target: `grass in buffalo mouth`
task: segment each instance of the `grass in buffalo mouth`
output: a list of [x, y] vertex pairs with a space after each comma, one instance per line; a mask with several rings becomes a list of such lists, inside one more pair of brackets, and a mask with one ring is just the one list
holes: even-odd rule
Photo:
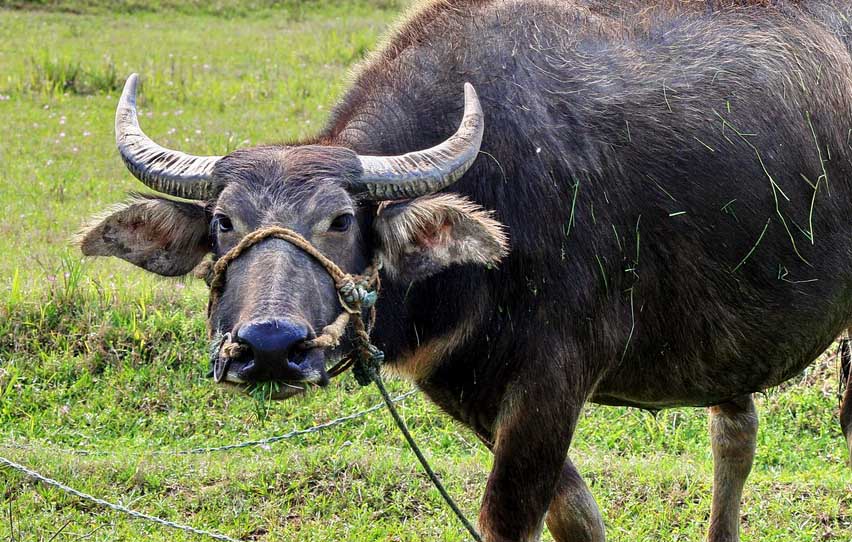
[[248, 385], [247, 392], [254, 401], [255, 409], [258, 419], [262, 423], [268, 419], [270, 406], [272, 402], [272, 398], [280, 391], [281, 383], [272, 381], [253, 383]]

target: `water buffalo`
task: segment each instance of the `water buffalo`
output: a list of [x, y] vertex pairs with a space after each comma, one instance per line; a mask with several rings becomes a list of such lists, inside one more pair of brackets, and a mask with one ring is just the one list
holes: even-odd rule
[[[798, 375], [852, 323], [852, 135], [851, 2], [657, 2], [445, 0], [420, 7], [361, 67], [321, 133], [306, 141], [236, 150], [226, 156], [192, 156], [158, 146], [138, 128], [135, 105], [135, 75], [126, 85], [116, 116], [117, 145], [129, 171], [154, 190], [180, 199], [150, 195], [136, 198], [90, 224], [80, 236], [84, 254], [117, 256], [161, 275], [186, 275], [209, 254], [218, 259], [251, 232], [270, 225], [293, 229], [347, 272], [360, 273], [374, 258], [382, 262], [382, 287], [373, 339], [386, 354], [385, 371], [409, 378], [441, 408], [473, 430], [496, 456], [481, 506], [479, 525], [487, 542], [536, 540], [545, 522], [557, 541], [603, 541], [604, 529], [597, 505], [567, 454], [580, 411], [586, 401], [655, 409], [677, 406], [710, 406], [714, 483], [708, 540], [737, 541], [741, 493], [753, 460], [758, 418], [750, 395]], [[282, 383], [281, 398], [327, 381], [326, 364], [347, 352], [352, 337], [335, 348], [304, 348], [341, 311], [334, 283], [316, 260], [283, 239], [264, 239], [231, 263], [220, 299], [208, 312], [216, 362], [223, 336], [243, 349], [222, 378], [237, 387], [268, 380]], [[852, 432], [852, 410], [847, 401], [842, 418], [847, 436]]]

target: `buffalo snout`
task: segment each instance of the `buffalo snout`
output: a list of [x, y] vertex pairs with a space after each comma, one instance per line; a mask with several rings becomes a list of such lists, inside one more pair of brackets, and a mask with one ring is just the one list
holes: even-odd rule
[[249, 322], [239, 326], [233, 335], [233, 340], [240, 348], [229, 350], [240, 352], [236, 357], [227, 355], [224, 347], [219, 355], [228, 358], [224, 378], [226, 382], [244, 384], [270, 381], [327, 385], [329, 378], [325, 370], [325, 354], [320, 348], [306, 348], [306, 341], [312, 337], [313, 333], [307, 325], [284, 319], [266, 319]]
[[309, 331], [307, 326], [282, 319], [271, 319], [250, 322], [240, 327], [236, 334], [237, 341], [247, 345], [253, 358], [256, 372], [265, 372], [273, 370], [284, 360], [289, 360], [291, 354], [297, 346], [308, 338]]

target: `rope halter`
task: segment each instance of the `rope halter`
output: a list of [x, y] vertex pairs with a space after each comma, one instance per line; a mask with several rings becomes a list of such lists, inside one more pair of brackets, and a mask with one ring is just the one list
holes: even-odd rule
[[[288, 242], [314, 258], [327, 272], [333, 280], [342, 311], [332, 323], [324, 327], [320, 335], [303, 343], [305, 349], [317, 348], [326, 349], [338, 347], [348, 325], [352, 326], [355, 336], [355, 350], [327, 371], [330, 377], [337, 376], [353, 366], [354, 376], [360, 385], [364, 386], [372, 383], [372, 376], [384, 360], [384, 353], [371, 343], [370, 334], [374, 325], [376, 316], [375, 305], [380, 287], [379, 272], [382, 266], [377, 258], [360, 274], [353, 275], [345, 272], [301, 235], [293, 230], [277, 226], [268, 226], [253, 231], [242, 238], [239, 243], [217, 260], [205, 262], [205, 267], [199, 270], [211, 290], [208, 305], [208, 331], [213, 334], [211, 316], [224, 291], [228, 266], [253, 246], [268, 238], [277, 238]], [[214, 363], [214, 377], [218, 383], [225, 377], [230, 361], [244, 352], [248, 346], [231, 339], [230, 333], [226, 333], [214, 348], [221, 362]], [[365, 324], [363, 313], [369, 309], [369, 325]]]

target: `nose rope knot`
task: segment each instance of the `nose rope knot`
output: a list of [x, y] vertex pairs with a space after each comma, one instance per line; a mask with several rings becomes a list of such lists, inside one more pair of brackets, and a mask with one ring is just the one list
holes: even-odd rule
[[[217, 260], [207, 262], [196, 271], [206, 282], [210, 290], [208, 305], [208, 332], [213, 334], [210, 318], [224, 291], [227, 269], [230, 264], [254, 245], [268, 238], [277, 238], [288, 242], [314, 258], [327, 272], [334, 282], [339, 302], [343, 310], [332, 323], [324, 327], [320, 335], [303, 343], [305, 349], [318, 348], [325, 349], [337, 347], [348, 326], [352, 325], [356, 347], [354, 356], [346, 356], [328, 370], [329, 377], [335, 377], [353, 366], [353, 374], [360, 385], [365, 386], [370, 384], [384, 360], [384, 353], [373, 344], [370, 337], [376, 318], [375, 306], [380, 288], [379, 272], [382, 266], [376, 258], [360, 275], [346, 273], [301, 235], [291, 229], [275, 226], [269, 226], [258, 229], [244, 236], [239, 243]], [[232, 341], [229, 334], [225, 334], [219, 342], [219, 356], [224, 359], [214, 367], [214, 373], [226, 374], [230, 359], [236, 358], [245, 351], [245, 345]], [[364, 323], [364, 310], [369, 310], [369, 323]]]

